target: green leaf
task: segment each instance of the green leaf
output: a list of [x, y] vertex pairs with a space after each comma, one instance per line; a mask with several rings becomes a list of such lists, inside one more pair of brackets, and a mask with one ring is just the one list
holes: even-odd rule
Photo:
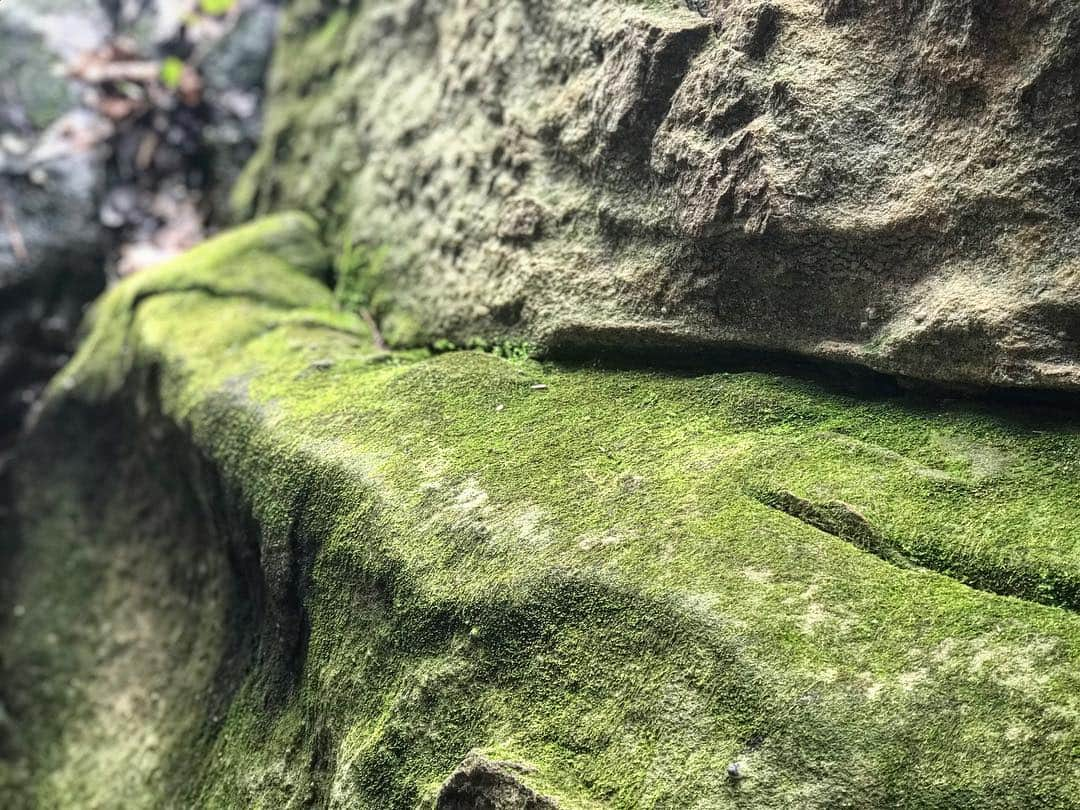
[[209, 15], [219, 16], [226, 14], [233, 6], [236, 0], [200, 0], [200, 6], [203, 12]]
[[160, 78], [163, 85], [168, 88], [174, 90], [179, 86], [186, 66], [182, 60], [173, 56], [165, 58], [161, 66]]

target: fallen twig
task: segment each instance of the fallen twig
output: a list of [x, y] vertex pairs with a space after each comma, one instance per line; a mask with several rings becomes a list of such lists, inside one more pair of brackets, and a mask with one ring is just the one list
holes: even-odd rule
[[0, 217], [8, 234], [13, 254], [19, 263], [25, 263], [29, 261], [29, 254], [21, 231], [12, 211], [6, 201], [0, 200]]
[[389, 351], [389, 347], [382, 335], [377, 323], [371, 313], [365, 308], [360, 308], [360, 314], [371, 331], [374, 344], [381, 351]]

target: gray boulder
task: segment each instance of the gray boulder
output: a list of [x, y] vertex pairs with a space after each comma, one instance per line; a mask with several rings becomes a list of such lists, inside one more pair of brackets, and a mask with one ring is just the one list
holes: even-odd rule
[[64, 65], [85, 49], [102, 44], [108, 25], [96, 2], [81, 0], [0, 5], [0, 339], [0, 452], [39, 388], [66, 360], [70, 340], [81, 317], [82, 307], [104, 287], [105, 230], [99, 222], [98, 211], [105, 184], [105, 154], [103, 145], [110, 127], [101, 117], [80, 106], [82, 88], [64, 74]]

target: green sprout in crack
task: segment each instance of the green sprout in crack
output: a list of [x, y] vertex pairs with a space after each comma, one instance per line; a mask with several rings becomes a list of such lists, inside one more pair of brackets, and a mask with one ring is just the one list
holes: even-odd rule
[[335, 261], [335, 296], [340, 308], [355, 312], [360, 310], [373, 308], [374, 297], [383, 279], [387, 251], [386, 247], [372, 247], [362, 244], [357, 244], [345, 237], [342, 244], [342, 249]]

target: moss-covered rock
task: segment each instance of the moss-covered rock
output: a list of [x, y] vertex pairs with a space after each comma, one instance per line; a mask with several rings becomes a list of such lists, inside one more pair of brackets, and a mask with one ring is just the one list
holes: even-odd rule
[[119, 286], [98, 303], [83, 350], [54, 382], [23, 448], [17, 488], [21, 540], [5, 539], [1, 701], [11, 719], [1, 744], [0, 784], [12, 807], [463, 807], [484, 789], [517, 807], [1072, 808], [1080, 795], [1079, 436], [1074, 417], [1028, 409], [1021, 415], [983, 406], [843, 394], [816, 382], [760, 373], [681, 373], [540, 363], [474, 351], [393, 353], [377, 349], [360, 317], [335, 309], [333, 294], [317, 281], [328, 263], [307, 219], [289, 214], [242, 229]]

